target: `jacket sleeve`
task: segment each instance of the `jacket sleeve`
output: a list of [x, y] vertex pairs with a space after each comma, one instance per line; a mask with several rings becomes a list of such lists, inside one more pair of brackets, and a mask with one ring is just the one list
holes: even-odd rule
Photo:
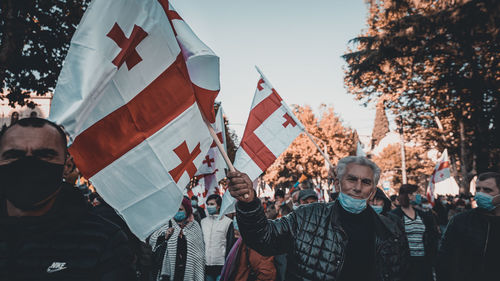
[[297, 222], [295, 211], [286, 216], [276, 220], [268, 220], [265, 215], [264, 211], [259, 199], [255, 198], [254, 200], [248, 203], [242, 202], [238, 202], [236, 206], [237, 215], [237, 219], [241, 235], [246, 244], [264, 256], [272, 256], [286, 253], [291, 250], [291, 246], [294, 239]]
[[437, 279], [439, 281], [444, 281], [461, 280], [454, 274], [458, 271], [459, 267], [458, 259], [460, 254], [457, 250], [460, 248], [460, 244], [458, 236], [459, 232], [455, 218], [454, 216], [449, 222], [444, 233], [439, 247], [436, 267]]
[[111, 238], [103, 253], [99, 262], [99, 268], [97, 280], [104, 281], [124, 280], [127, 281], [136, 279], [136, 273], [133, 264], [134, 256], [128, 244], [127, 236], [119, 229]]

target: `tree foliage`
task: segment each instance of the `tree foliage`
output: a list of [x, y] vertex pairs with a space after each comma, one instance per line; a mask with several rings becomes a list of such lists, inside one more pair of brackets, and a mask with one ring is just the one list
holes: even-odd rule
[[372, 133], [371, 147], [373, 148], [378, 145], [381, 140], [386, 136], [389, 131], [389, 124], [385, 111], [384, 101], [380, 100], [377, 104], [376, 108], [376, 112], [374, 125]]
[[[0, 5], [0, 80], [3, 84], [0, 88], [0, 94], [6, 95], [12, 107], [16, 104], [25, 105], [30, 92], [35, 92], [40, 95], [53, 91], [62, 66], [63, 61], [68, 50], [71, 38], [84, 12], [89, 0], [1, 0]], [[29, 103], [32, 107], [35, 104]]]
[[[303, 173], [310, 179], [326, 179], [328, 175], [328, 171], [325, 165], [325, 161], [323, 157], [312, 142], [305, 134], [300, 134], [294, 141], [266, 171], [264, 176], [264, 180], [272, 185], [280, 188], [289, 187], [295, 183]], [[312, 110], [309, 106], [294, 106], [294, 112], [297, 117], [304, 125], [309, 133], [317, 139], [317, 143], [323, 148], [323, 150], [325, 146], [330, 159], [333, 164], [337, 163], [340, 158], [355, 154], [358, 137], [352, 129], [344, 127], [341, 120], [334, 112], [332, 107], [327, 107], [323, 105], [322, 110], [321, 118], [316, 117]]]
[[[422, 146], [413, 146], [405, 145], [407, 181], [411, 184], [415, 184], [425, 189], [426, 186], [434, 168], [434, 163], [427, 156], [426, 149]], [[390, 144], [382, 150], [382, 152], [378, 155], [373, 157], [372, 159], [382, 170], [381, 178], [391, 179], [391, 185], [397, 189], [402, 183], [402, 177], [400, 144]]]
[[[380, 98], [384, 99], [387, 107], [394, 113], [403, 117], [399, 125], [404, 127], [406, 138], [415, 140], [429, 148], [436, 148], [441, 151], [446, 147], [453, 158], [460, 159], [459, 166], [463, 179], [468, 172], [480, 172], [490, 169], [499, 169], [500, 163], [500, 78], [500, 44], [499, 40], [500, 20], [500, 1], [492, 0], [445, 0], [441, 1], [421, 0], [370, 0], [369, 5], [368, 30], [353, 40], [355, 47], [344, 56], [348, 64], [345, 79], [349, 92], [366, 103], [373, 102]], [[437, 116], [443, 125], [442, 130], [437, 127]]]

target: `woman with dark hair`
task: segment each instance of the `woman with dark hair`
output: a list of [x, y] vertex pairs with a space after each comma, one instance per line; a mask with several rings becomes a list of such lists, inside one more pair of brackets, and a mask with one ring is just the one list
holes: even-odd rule
[[410, 266], [409, 281], [413, 280], [417, 281], [429, 281], [433, 280], [433, 275], [432, 270], [437, 252], [439, 237], [439, 232], [433, 216], [430, 212], [424, 212], [413, 207], [413, 205], [418, 204], [417, 194], [418, 186], [409, 184], [403, 184], [400, 189], [398, 198], [400, 205], [390, 213], [398, 216], [404, 226], [404, 229], [407, 236], [410, 252], [410, 257], [409, 262]]
[[381, 189], [377, 188], [375, 194], [369, 203], [376, 213], [386, 216], [388, 212], [392, 211], [391, 210], [391, 202], [384, 193]]
[[151, 235], [149, 242], [158, 258], [156, 279], [161, 281], [172, 280], [176, 281], [187, 280], [204, 281], [205, 255], [205, 247], [202, 232], [199, 224], [194, 219], [191, 200], [185, 197], [178, 211], [174, 217], [169, 223]]

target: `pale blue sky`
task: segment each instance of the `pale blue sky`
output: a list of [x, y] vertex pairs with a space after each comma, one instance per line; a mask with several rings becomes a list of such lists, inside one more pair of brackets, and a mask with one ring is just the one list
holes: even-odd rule
[[366, 109], [345, 92], [342, 67], [346, 64], [341, 57], [347, 49], [347, 42], [358, 35], [366, 26], [367, 7], [363, 0], [313, 0], [307, 1], [285, 0], [255, 0], [249, 1], [227, 0], [175, 0], [171, 3], [199, 37], [221, 58], [221, 89], [218, 99], [222, 104], [231, 125], [241, 139], [259, 76], [254, 67], [259, 66], [281, 96], [289, 104], [310, 105], [316, 112], [321, 103], [333, 105], [335, 111], [345, 123], [355, 129], [362, 135], [371, 134], [375, 112], [373, 106]]

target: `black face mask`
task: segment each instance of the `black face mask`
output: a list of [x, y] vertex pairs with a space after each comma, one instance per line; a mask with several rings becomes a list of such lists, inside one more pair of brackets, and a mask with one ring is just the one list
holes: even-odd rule
[[36, 210], [41, 208], [46, 204], [36, 204], [42, 201], [49, 198], [49, 196], [55, 193], [61, 186], [64, 166], [63, 164], [56, 164], [43, 161], [31, 156], [20, 159], [5, 165], [0, 165], [0, 181], [1, 191], [6, 199], [7, 199], [16, 207], [22, 210]]

